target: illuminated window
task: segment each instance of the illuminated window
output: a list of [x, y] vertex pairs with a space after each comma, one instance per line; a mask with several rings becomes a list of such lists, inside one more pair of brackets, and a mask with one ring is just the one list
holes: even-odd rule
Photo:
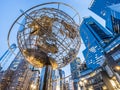
[[113, 54], [112, 55], [112, 56], [115, 61], [119, 59], [120, 59], [120, 51], [118, 51]]
[[106, 14], [106, 12], [105, 11], [101, 11], [102, 16], [105, 16]]
[[23, 81], [23, 79], [24, 78], [20, 77], [19, 76], [18, 81]]
[[114, 18], [116, 17], [111, 16], [112, 23], [113, 29], [115, 33], [120, 33], [120, 19]]
[[108, 42], [111, 37], [111, 36], [106, 34], [96, 23], [92, 22], [89, 23], [90, 26], [94, 31], [104, 42]]
[[91, 52], [95, 53], [96, 51], [95, 47], [92, 47], [88, 50]]

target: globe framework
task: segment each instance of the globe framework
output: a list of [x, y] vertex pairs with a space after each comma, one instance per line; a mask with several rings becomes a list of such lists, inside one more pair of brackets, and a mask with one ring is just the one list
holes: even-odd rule
[[[23, 18], [24, 23], [21, 23], [22, 29], [18, 30], [17, 34], [17, 38], [18, 46], [23, 55], [28, 62], [34, 66], [40, 68], [48, 64], [50, 64], [53, 68], [54, 69], [63, 67], [69, 63], [70, 61], [74, 60], [79, 50], [80, 46], [80, 38], [78, 26], [73, 18], [70, 16], [65, 12], [57, 8], [51, 7], [42, 7], [29, 11], [29, 13], [25, 12], [25, 14], [23, 11], [24, 20]], [[61, 3], [56, 3], [59, 4]]]

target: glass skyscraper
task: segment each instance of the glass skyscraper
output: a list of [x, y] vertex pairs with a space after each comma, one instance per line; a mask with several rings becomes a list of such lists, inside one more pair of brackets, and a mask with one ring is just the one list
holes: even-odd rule
[[[27, 88], [31, 88], [32, 82], [30, 82], [30, 80], [33, 76], [33, 74], [36, 74], [36, 71], [34, 72], [29, 69], [28, 65], [29, 65], [24, 59], [20, 52], [18, 52], [18, 53], [12, 62], [7, 70], [2, 73], [5, 73], [1, 76], [0, 77], [0, 90], [22, 90], [20, 89], [25, 90], [31, 90]], [[37, 85], [36, 88], [38, 87]], [[39, 79], [38, 77], [37, 79]]]
[[75, 60], [70, 63], [71, 72], [72, 76], [71, 74], [72, 78], [71, 79], [73, 80], [74, 88], [74, 90], [79, 90], [77, 89], [78, 85], [79, 77], [81, 76], [81, 72], [87, 69], [86, 64], [81, 62], [81, 59], [77, 57]]
[[[17, 46], [14, 44], [11, 45], [10, 48], [8, 48], [8, 50], [0, 57], [0, 71], [4, 71], [7, 70], [13, 59], [12, 59], [12, 57], [15, 57], [13, 56], [13, 52], [15, 52], [16, 49], [17, 49]], [[12, 53], [11, 50], [13, 51]], [[10, 50], [10, 49], [12, 49]]]
[[[115, 35], [116, 35], [120, 34], [120, 7], [119, 9], [120, 5], [120, 4], [114, 4], [116, 5], [112, 5], [108, 7], [107, 7], [106, 11], [107, 9], [106, 16], [106, 27]], [[118, 0], [118, 1], [119, 1], [120, 0]]]
[[106, 28], [108, 28], [114, 35], [119, 34], [120, 34], [120, 7], [119, 9], [120, 5], [120, 0], [102, 0], [104, 1], [100, 0], [93, 0], [91, 3], [90, 7], [89, 8], [89, 9], [102, 18], [106, 21]]
[[120, 3], [120, 0], [92, 0], [91, 4], [89, 8], [89, 9], [99, 16], [104, 19], [106, 19], [106, 17], [107, 13], [106, 15], [107, 9], [106, 10], [107, 6], [108, 6]]
[[105, 58], [103, 52], [103, 48], [108, 44], [112, 37], [112, 34], [110, 33], [101, 25], [94, 19], [91, 17], [87, 17], [89, 18], [84, 18], [84, 19], [80, 27], [80, 31], [81, 37], [86, 47], [86, 48], [83, 52], [83, 54], [85, 58], [87, 67], [93, 69], [95, 69], [101, 66], [104, 62]]
[[76, 58], [75, 60], [70, 63], [70, 65], [72, 76], [73, 79], [77, 79], [80, 75], [80, 70], [77, 70], [80, 68], [81, 62], [80, 58]]

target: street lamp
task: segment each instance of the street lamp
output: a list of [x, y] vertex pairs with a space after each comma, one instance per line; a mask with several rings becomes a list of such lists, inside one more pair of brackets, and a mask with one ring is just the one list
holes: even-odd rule
[[94, 90], [92, 86], [91, 86], [87, 89], [90, 90]]
[[116, 65], [115, 68], [116, 71], [120, 71], [120, 66]]
[[103, 88], [103, 90], [107, 90], [107, 87], [105, 85], [101, 88]]
[[85, 78], [82, 78], [79, 82], [79, 84], [81, 88], [79, 89], [83, 90], [86, 90], [85, 84], [89, 83], [88, 82]]
[[110, 81], [113, 87], [114, 88], [116, 89], [114, 90], [117, 90], [118, 89], [116, 83], [111, 79]]
[[83, 82], [86, 84], [88, 81], [85, 79]]
[[111, 83], [113, 88], [116, 90], [120, 90], [120, 86], [119, 82], [118, 82], [116, 77], [114, 76], [111, 80], [110, 78], [110, 83]]
[[31, 84], [31, 86], [30, 86], [32, 90], [35, 90], [37, 88], [35, 84]]
[[56, 87], [56, 90], [60, 90], [60, 86], [58, 84]]

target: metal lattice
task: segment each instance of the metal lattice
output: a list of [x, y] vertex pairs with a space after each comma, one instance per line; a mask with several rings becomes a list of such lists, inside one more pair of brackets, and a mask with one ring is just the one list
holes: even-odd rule
[[[18, 31], [17, 34], [17, 38], [18, 46], [23, 55], [29, 63], [31, 63], [33, 66], [41, 68], [41, 67], [45, 66], [49, 61], [53, 68], [54, 69], [63, 67], [71, 61], [75, 59], [77, 53], [78, 53], [80, 46], [80, 38], [78, 26], [73, 18], [70, 16], [65, 12], [57, 8], [58, 9], [54, 8], [41, 7], [43, 8], [35, 9], [28, 13], [26, 12], [24, 13], [23, 11], [24, 21], [26, 23], [22, 23], [19, 25], [24, 27], [23, 29]], [[53, 3], [59, 5], [62, 3]], [[44, 5], [46, 5], [45, 3]], [[17, 23], [17, 20], [16, 21]]]

